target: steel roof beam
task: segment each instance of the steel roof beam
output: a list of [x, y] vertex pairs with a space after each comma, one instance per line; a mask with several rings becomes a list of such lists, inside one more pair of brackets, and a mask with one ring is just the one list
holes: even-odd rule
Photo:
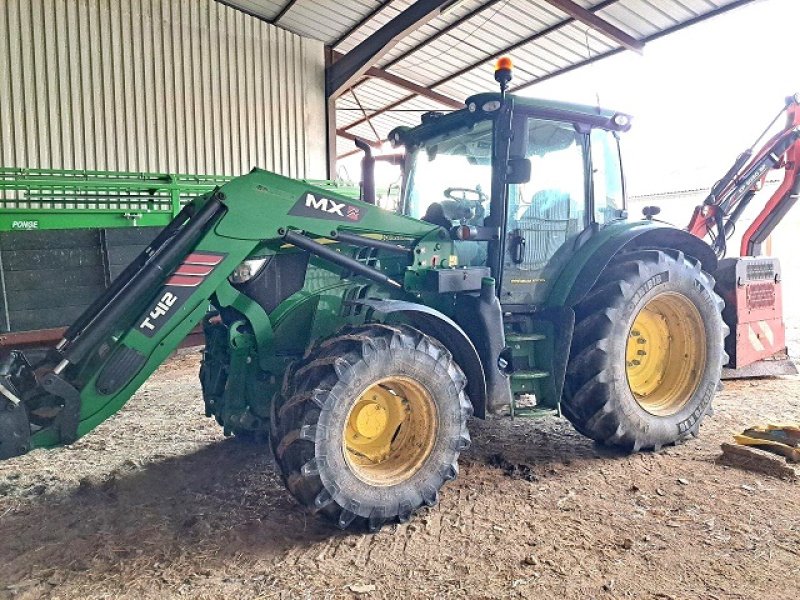
[[441, 37], [455, 29], [467, 21], [487, 10], [500, 2], [507, 2], [507, 0], [489, 0], [489, 1], [452, 22], [425, 39], [420, 43], [395, 57], [390, 60], [384, 67], [386, 69], [390, 68], [421, 49], [427, 46]]
[[[429, 85], [425, 89], [431, 92], [433, 88], [448, 82], [506, 53], [528, 44], [576, 20], [573, 16], [533, 34], [517, 42], [503, 50], [465, 67], [440, 80]], [[665, 36], [724, 13], [751, 3], [756, 0], [736, 0], [729, 4], [644, 38], [643, 43], [650, 43]], [[533, 85], [617, 54], [625, 50], [619, 48], [608, 52], [600, 54], [555, 72], [520, 84], [509, 91], [513, 93], [520, 91]], [[415, 98], [419, 94], [413, 93], [370, 113], [370, 118], [386, 113]], [[604, 0], [589, 10], [597, 11], [614, 4], [620, 0]], [[344, 134], [349, 129], [365, 122], [365, 120], [359, 120], [336, 131], [338, 135]]]
[[366, 76], [383, 80], [421, 96], [435, 101], [450, 108], [459, 109], [464, 107], [463, 101], [459, 101], [421, 85], [415, 83], [391, 73], [383, 69], [375, 67], [372, 67], [365, 72]]
[[[389, 72], [385, 69], [377, 67], [370, 67], [364, 74], [365, 77], [380, 79], [388, 82], [396, 86], [415, 93], [416, 94], [428, 98], [451, 108], [458, 109], [463, 108], [464, 103], [451, 97], [434, 91], [426, 87]], [[341, 58], [344, 54], [333, 51], [333, 56], [334, 60]]]
[[284, 6], [280, 10], [276, 16], [272, 18], [269, 22], [274, 25], [277, 25], [278, 23], [288, 12], [297, 2], [299, 0], [288, 0]]
[[377, 7], [376, 7], [351, 27], [331, 44], [331, 48], [335, 48], [366, 23], [370, 21], [386, 7], [393, 0], [382, 0]]
[[363, 116], [366, 120], [372, 131], [376, 141], [380, 141], [380, 136], [372, 122], [370, 121], [370, 117], [367, 113], [357, 96], [353, 88], [350, 88], [350, 92], [359, 109]]
[[368, 145], [376, 149], [380, 149], [382, 145], [382, 141], [377, 141], [361, 138], [360, 137], [348, 132], [341, 132], [337, 131], [337, 135], [343, 138], [354, 142], [358, 139], [362, 140]]
[[[519, 41], [506, 48], [467, 66], [429, 85], [424, 89], [431, 91], [438, 86], [449, 82], [507, 53], [524, 46], [561, 28], [575, 21], [574, 17], [569, 17], [560, 22], [550, 26]], [[370, 113], [371, 118], [390, 111], [417, 96], [419, 94], [413, 93]], [[591, 10], [599, 10], [615, 3], [620, 0], [605, 0]], [[340, 129], [340, 131], [345, 131], [366, 121], [358, 120]]]
[[369, 117], [365, 118], [361, 118], [341, 128], [337, 129], [336, 133], [342, 137], [347, 137], [346, 134], [348, 130], [364, 123], [378, 115], [388, 112], [408, 101], [417, 97], [417, 94], [413, 93], [403, 97], [370, 113]]
[[334, 98], [340, 95], [355, 83], [372, 65], [393, 48], [411, 32], [440, 15], [440, 8], [450, 0], [417, 0], [397, 16], [369, 36], [341, 58], [326, 69], [326, 78], [327, 96]]
[[641, 53], [645, 45], [643, 41], [638, 40], [589, 10], [582, 7], [571, 0], [546, 0], [546, 2], [580, 22], [599, 32], [624, 47], [635, 52]]

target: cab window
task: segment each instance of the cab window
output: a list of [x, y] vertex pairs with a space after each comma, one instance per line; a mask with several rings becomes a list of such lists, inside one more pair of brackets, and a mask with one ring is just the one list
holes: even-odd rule
[[512, 304], [535, 304], [543, 302], [555, 278], [573, 254], [573, 241], [588, 227], [587, 194], [588, 135], [578, 131], [573, 123], [545, 120], [529, 117], [523, 125], [516, 153], [523, 155], [531, 161], [531, 179], [526, 183], [509, 186], [509, 199], [506, 249], [502, 279], [502, 301]]
[[624, 197], [623, 178], [617, 138], [613, 133], [605, 130], [593, 129], [590, 136], [594, 208], [594, 218], [596, 222], [602, 225], [620, 218], [624, 207]]
[[409, 157], [408, 172], [405, 189], [404, 213], [415, 218], [427, 220], [448, 228], [453, 224], [464, 223], [482, 225], [489, 208], [489, 194], [491, 189], [492, 123], [484, 120], [466, 131], [440, 140], [432, 140], [414, 150]]

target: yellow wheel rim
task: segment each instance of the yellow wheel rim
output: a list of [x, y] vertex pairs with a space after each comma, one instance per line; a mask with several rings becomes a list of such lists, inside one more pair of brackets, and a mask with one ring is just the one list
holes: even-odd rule
[[628, 384], [638, 404], [650, 413], [659, 416], [667, 416], [675, 414], [685, 407], [699, 385], [706, 362], [706, 335], [701, 315], [693, 303], [682, 294], [670, 292], [661, 294], [650, 300], [637, 315], [630, 330], [626, 346], [626, 371]]
[[373, 485], [382, 486], [396, 485], [408, 479], [420, 469], [432, 451], [437, 436], [438, 424], [436, 409], [432, 396], [422, 385], [409, 378], [397, 376], [383, 379], [370, 386], [359, 397], [347, 416], [344, 432], [344, 456], [353, 473], [361, 480]]

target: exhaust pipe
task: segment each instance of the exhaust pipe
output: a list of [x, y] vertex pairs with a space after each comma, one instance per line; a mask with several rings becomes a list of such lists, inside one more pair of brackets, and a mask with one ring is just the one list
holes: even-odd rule
[[362, 139], [356, 137], [355, 142], [356, 146], [364, 152], [364, 157], [362, 160], [362, 165], [361, 200], [372, 205], [376, 204], [375, 179], [375, 159], [372, 153], [371, 147]]

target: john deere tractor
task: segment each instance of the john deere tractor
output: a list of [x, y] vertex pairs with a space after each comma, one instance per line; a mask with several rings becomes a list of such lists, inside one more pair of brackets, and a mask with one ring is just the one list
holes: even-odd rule
[[321, 188], [257, 169], [191, 201], [176, 218], [67, 331], [59, 344], [37, 359], [15, 350], [3, 365], [0, 378], [0, 455], [5, 458], [74, 441], [117, 412], [194, 327], [202, 322], [206, 343], [200, 377], [207, 416], [215, 418], [228, 434], [253, 438], [268, 433], [277, 466], [290, 493], [303, 505], [338, 524], [375, 530], [388, 521], [407, 521], [420, 507], [435, 505], [442, 485], [457, 476], [459, 454], [470, 445], [469, 417], [565, 415], [580, 432], [597, 441], [629, 450], [658, 449], [696, 434], [714, 396], [724, 358], [721, 301], [713, 292], [714, 251], [698, 238], [657, 221], [628, 221], [617, 136], [629, 128], [630, 117], [613, 111], [506, 95], [508, 68], [500, 68], [501, 92], [471, 96], [461, 111], [426, 115], [419, 126], [392, 131], [391, 142], [405, 148], [403, 197], [396, 213], [376, 206], [367, 180], [363, 201], [354, 201]]

